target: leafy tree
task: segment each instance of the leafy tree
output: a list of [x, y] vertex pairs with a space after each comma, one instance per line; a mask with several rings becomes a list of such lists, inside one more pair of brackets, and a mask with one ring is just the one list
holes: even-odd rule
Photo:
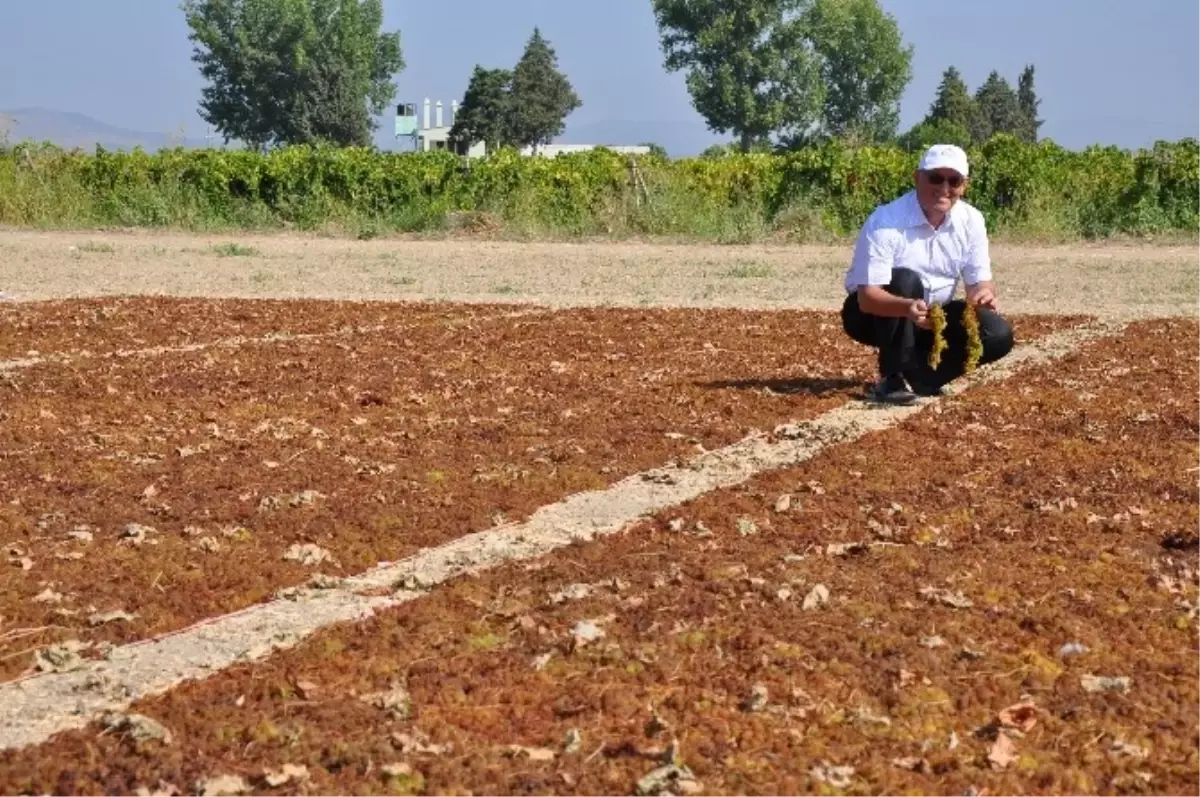
[[382, 33], [382, 0], [184, 0], [182, 7], [194, 47], [193, 58], [209, 84], [202, 91], [200, 115], [222, 135], [226, 143], [235, 138], [257, 149], [276, 144], [330, 142], [342, 145], [368, 145], [377, 123], [371, 118], [390, 104], [396, 92], [391, 77], [405, 67], [398, 33]]
[[469, 146], [477, 142], [484, 142], [489, 153], [512, 142], [512, 136], [509, 129], [511, 97], [512, 72], [504, 69], [487, 69], [476, 65], [450, 131], [450, 140]]
[[743, 153], [783, 131], [803, 132], [811, 129], [819, 120], [824, 94], [818, 71], [818, 59], [806, 39], [802, 14], [811, 0], [651, 0], [668, 72], [685, 71], [687, 88], [697, 111], [704, 117], [710, 130], [720, 133], [733, 132]]
[[830, 136], [853, 139], [862, 143], [877, 143], [891, 140], [895, 136], [899, 118], [900, 99], [911, 77], [912, 45], [905, 47], [896, 19], [883, 11], [877, 0], [815, 0], [803, 16], [803, 23], [819, 61], [819, 73], [826, 90], [821, 120], [823, 131]]
[[975, 95], [975, 101], [988, 126], [988, 136], [994, 133], [1004, 133], [1019, 136], [1024, 126], [1024, 117], [1016, 94], [1009, 83], [998, 72], [993, 70]]
[[665, 160], [669, 160], [669, 156], [667, 150], [661, 145], [655, 142], [645, 142], [640, 146], [645, 146], [649, 148], [649, 156]]
[[950, 66], [944, 72], [934, 101], [926, 117], [927, 121], [947, 121], [966, 126], [971, 116], [973, 101], [966, 83], [955, 66]]
[[1019, 77], [1017, 93], [1018, 104], [1023, 118], [1023, 124], [1020, 137], [1030, 143], [1035, 143], [1038, 139], [1038, 132], [1044, 121], [1038, 118], [1038, 109], [1040, 102], [1036, 95], [1034, 88], [1034, 66], [1031, 64], [1026, 66]]
[[953, 65], [945, 70], [934, 101], [924, 123], [947, 123], [967, 132], [971, 141], [978, 142], [985, 141], [990, 134], [990, 125], [977, 105], [960, 73]]
[[550, 142], [563, 131], [566, 117], [583, 104], [567, 78], [558, 69], [555, 51], [536, 27], [512, 73], [510, 100], [507, 128], [515, 144], [535, 147]]

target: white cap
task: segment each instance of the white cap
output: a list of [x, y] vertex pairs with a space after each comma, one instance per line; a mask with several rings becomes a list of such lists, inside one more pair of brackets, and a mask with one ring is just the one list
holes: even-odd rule
[[930, 171], [936, 169], [952, 169], [964, 177], [968, 177], [968, 161], [967, 156], [963, 149], [955, 145], [943, 144], [935, 144], [927, 149], [920, 160], [919, 169], [923, 171]]

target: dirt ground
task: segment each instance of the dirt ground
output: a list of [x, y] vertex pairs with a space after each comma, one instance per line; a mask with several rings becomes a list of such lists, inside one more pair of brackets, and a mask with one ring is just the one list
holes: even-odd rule
[[[361, 241], [302, 235], [199, 235], [137, 231], [0, 231], [1, 289], [25, 299], [152, 293], [197, 296], [427, 300], [548, 304], [554, 306], [603, 305], [777, 308], [832, 308], [842, 301], [841, 277], [851, 253], [851, 246], [679, 245], [636, 243], [529, 243], [456, 239], [441, 241], [388, 239]], [[1130, 317], [1196, 315], [1199, 288], [1196, 245], [1120, 244], [1018, 245], [994, 241], [992, 251], [1003, 311], [1022, 313], [1069, 313]]]

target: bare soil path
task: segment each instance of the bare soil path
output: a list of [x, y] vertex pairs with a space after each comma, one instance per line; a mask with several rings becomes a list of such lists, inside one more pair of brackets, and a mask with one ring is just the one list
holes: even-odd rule
[[[0, 230], [1, 289], [27, 300], [110, 295], [149, 294], [201, 297], [383, 299], [526, 303], [556, 306], [609, 305], [828, 309], [842, 302], [841, 276], [852, 251], [849, 245], [828, 246], [671, 244], [626, 242], [538, 243], [460, 239], [441, 240], [381, 239], [362, 241], [294, 234], [203, 235], [139, 231], [54, 231]], [[1069, 313], [1129, 317], [1196, 315], [1199, 286], [1197, 246], [1124, 243], [1028, 245], [996, 241], [991, 248], [1004, 311], [1020, 313]]]

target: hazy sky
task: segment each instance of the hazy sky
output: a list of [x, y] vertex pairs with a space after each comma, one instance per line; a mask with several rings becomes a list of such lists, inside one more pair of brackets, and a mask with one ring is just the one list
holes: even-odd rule
[[[924, 116], [945, 66], [956, 64], [973, 92], [993, 68], [1015, 83], [1023, 64], [1034, 63], [1044, 123], [1042, 134], [1072, 148], [1103, 142], [1127, 147], [1200, 134], [1200, 4], [1195, 0], [1022, 0], [951, 2], [944, 0], [882, 0], [885, 9], [896, 16], [906, 42], [915, 45], [913, 78], [902, 103], [903, 128]], [[556, 49], [560, 64], [585, 103], [568, 119], [567, 138], [637, 122], [694, 150], [715, 139], [691, 107], [681, 74], [665, 73], [649, 0], [457, 0], [453, 2], [384, 0], [387, 28], [400, 30], [408, 68], [397, 77], [397, 101], [460, 99], [473, 66], [508, 67], [515, 63], [535, 24]], [[108, 123], [137, 130], [166, 133], [185, 128], [189, 136], [203, 136], [206, 127], [195, 112], [202, 81], [193, 62], [185, 24], [176, 0], [0, 0], [0, 109], [39, 107], [83, 113]]]

